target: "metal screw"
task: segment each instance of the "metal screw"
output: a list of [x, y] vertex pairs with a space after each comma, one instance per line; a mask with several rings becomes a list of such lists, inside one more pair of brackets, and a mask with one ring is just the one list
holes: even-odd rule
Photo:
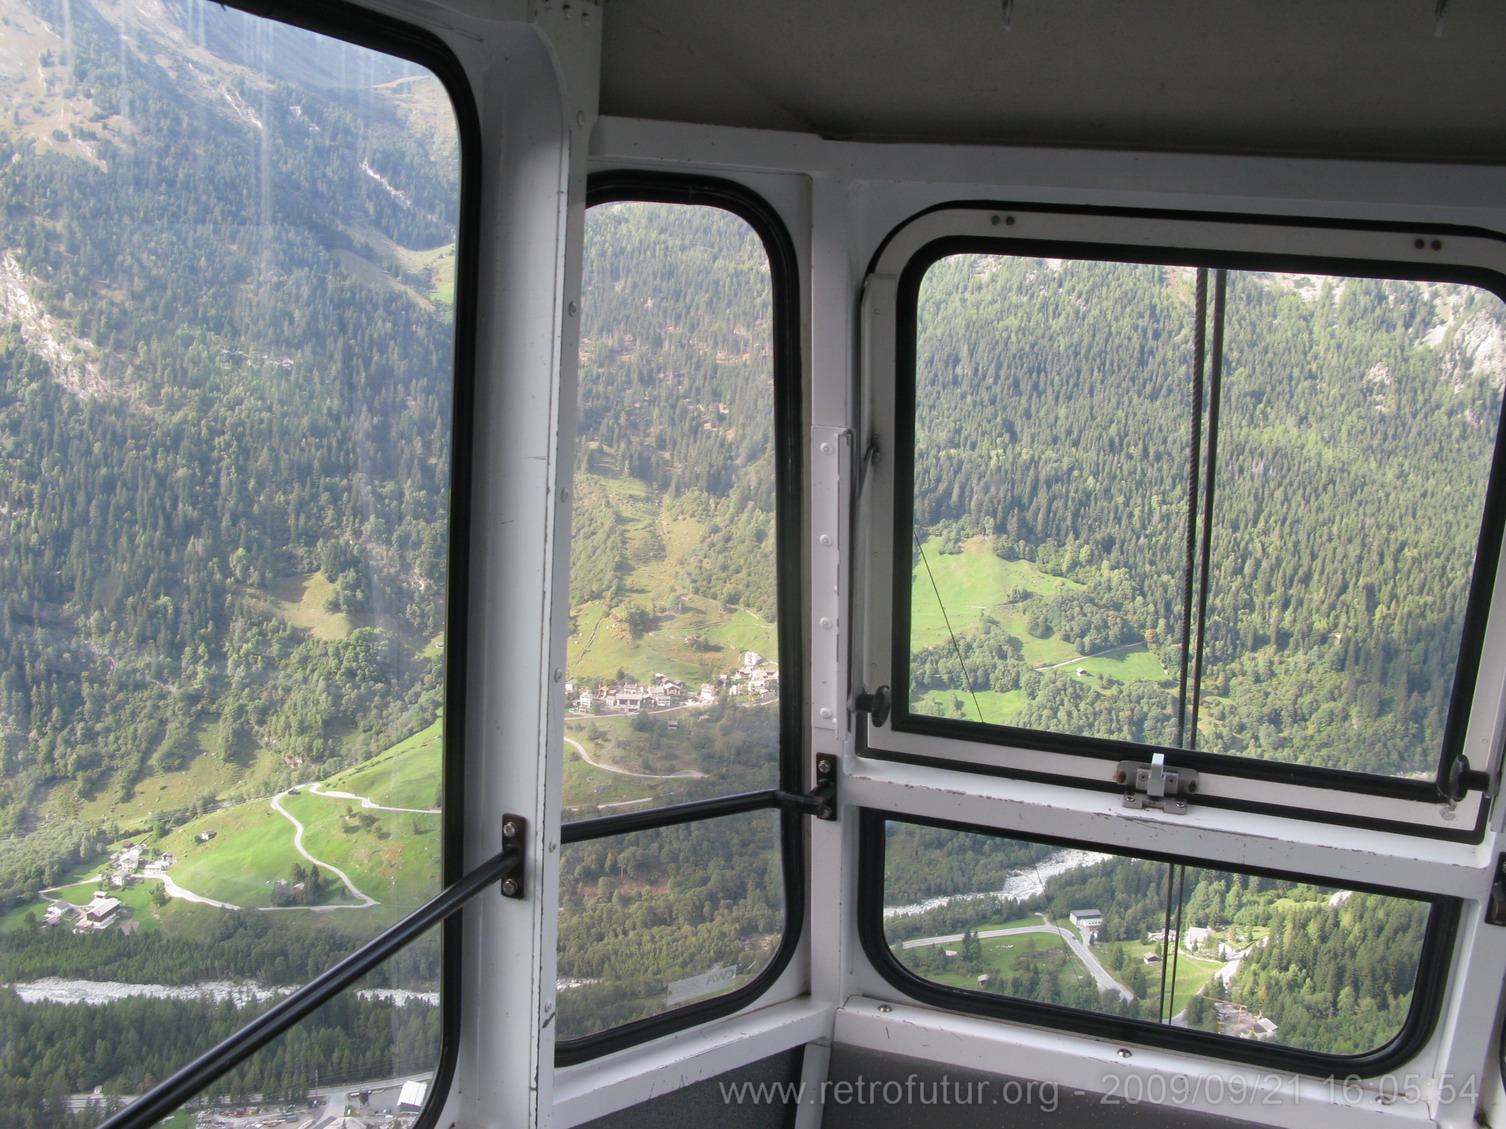
[[834, 451], [834, 446], [828, 442], [822, 442], [820, 449], [823, 454], [831, 455]]
[[576, 117], [577, 125], [583, 127], [586, 123], [586, 116], [584, 111], [578, 111]]
[[822, 534], [819, 538], [819, 543], [824, 546], [830, 546], [832, 543], [832, 539], [830, 535], [826, 534]]
[[824, 720], [831, 720], [834, 716], [833, 712], [830, 708], [824, 707], [820, 709], [819, 714]]
[[820, 819], [825, 820], [830, 820], [833, 815], [833, 808], [829, 805], [823, 805], [820, 809], [818, 814]]
[[997, 226], [1001, 224], [1002, 220], [999, 215], [992, 215], [990, 218], [990, 222], [993, 226]]
[[505, 839], [515, 838], [518, 833], [517, 825], [511, 821], [506, 821], [502, 827], [502, 834]]
[[564, 673], [562, 668], [556, 668], [553, 672], [553, 681], [558, 682], [563, 681]]
[[1132, 1057], [1132, 1052], [1126, 1048], [1120, 1048], [1116, 1053], [1121, 1059], [1127, 1059]]
[[519, 884], [514, 878], [507, 878], [502, 883], [501, 889], [503, 894], [510, 897], [515, 896], [519, 889]]
[[577, 302], [571, 301], [568, 305], [567, 309], [570, 316], [574, 316], [578, 314], [579, 306]]
[[828, 775], [831, 773], [833, 766], [831, 761], [824, 759], [818, 759], [816, 769], [818, 775]]
[[888, 1013], [892, 1012], [892, 1007], [887, 1004], [880, 1004], [878, 1007], [878, 1011], [882, 1013]]

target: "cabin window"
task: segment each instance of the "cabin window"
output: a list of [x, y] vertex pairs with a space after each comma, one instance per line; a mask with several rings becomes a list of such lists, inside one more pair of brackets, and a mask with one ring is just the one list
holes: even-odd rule
[[[989, 233], [931, 239], [898, 268], [894, 319], [873, 319], [893, 357], [893, 407], [878, 414], [879, 444], [899, 451], [875, 498], [893, 509], [887, 563], [876, 573], [875, 622], [867, 682], [889, 686], [893, 715], [868, 726], [869, 751], [1122, 786], [1153, 758], [1200, 773], [1199, 803], [1337, 809], [1336, 795], [1366, 794], [1375, 821], [1477, 837], [1487, 737], [1500, 696], [1481, 668], [1500, 534], [1498, 455], [1506, 323], [1498, 276], [1469, 262], [1377, 261], [1375, 246], [1431, 253], [1441, 240], [1371, 240], [1367, 259], [1347, 231], [1330, 258], [1271, 253], [1282, 240], [1272, 230], [1206, 226], [1152, 220], [984, 214], [966, 221]], [[1324, 238], [1305, 231], [1289, 247], [1323, 247]], [[1501, 258], [1496, 246], [1475, 241], [1485, 262]], [[1076, 222], [1102, 238], [1064, 237]]]
[[1103, 1036], [1189, 1047], [1248, 1061], [1367, 1074], [1409, 1057], [1429, 1032], [1439, 991], [1438, 956], [1450, 946], [1459, 904], [1455, 901], [1190, 862], [890, 818], [866, 812], [862, 834], [882, 856], [864, 891], [865, 945], [883, 975], [923, 1001], [1062, 1026]]
[[782, 229], [746, 193], [714, 182], [596, 180], [586, 222], [575, 473], [572, 494], [571, 614], [564, 729], [566, 750], [557, 1001], [563, 1063], [732, 1007], [752, 996], [786, 959], [799, 863], [794, 851], [795, 817], [773, 809], [775, 792], [798, 766], [791, 700], [801, 674], [790, 632], [795, 557], [778, 549], [793, 535], [790, 415], [795, 408], [787, 303], [793, 288]]
[[[0, 1107], [27, 1124], [52, 1124], [91, 1092], [94, 1119], [173, 1072], [441, 890], [447, 694], [461, 129], [437, 70], [399, 55], [410, 50], [444, 69], [439, 50], [392, 38], [374, 16], [362, 23], [381, 51], [201, 2], [150, 8], [25, 0], [8, 6], [1, 37], [7, 95], [0, 139], [0, 671], [0, 1035], [9, 1064], [0, 1074]], [[430, 935], [213, 1086], [204, 1106], [244, 1108], [250, 1100], [331, 1112], [418, 1108], [441, 1061], [440, 950]]]
[[1371, 1076], [1420, 1054], [1437, 1022], [1461, 911], [1476, 897], [1506, 678], [1496, 582], [1502, 533], [1501, 408], [1506, 376], [1506, 257], [1499, 242], [1470, 234], [1119, 212], [958, 207], [924, 214], [892, 233], [866, 282], [861, 508], [869, 523], [862, 573], [858, 753], [923, 786], [933, 766], [1019, 781], [978, 783], [998, 805], [967, 802], [969, 824], [925, 799], [862, 814], [859, 931], [872, 968], [901, 994], [936, 1006], [1298, 1071]]

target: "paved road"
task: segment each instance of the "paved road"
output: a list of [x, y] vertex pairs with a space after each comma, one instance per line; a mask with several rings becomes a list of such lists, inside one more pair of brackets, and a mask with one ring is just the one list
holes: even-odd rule
[[[1049, 933], [1061, 937], [1093, 977], [1100, 991], [1115, 991], [1127, 1002], [1135, 998], [1134, 994], [1124, 985], [1114, 979], [1076, 933], [1050, 924], [1043, 925], [978, 931], [974, 936], [983, 939], [1031, 933]], [[904, 942], [901, 947], [906, 949], [944, 943], [958, 942], [962, 940], [963, 934], [948, 935], [916, 939]]]

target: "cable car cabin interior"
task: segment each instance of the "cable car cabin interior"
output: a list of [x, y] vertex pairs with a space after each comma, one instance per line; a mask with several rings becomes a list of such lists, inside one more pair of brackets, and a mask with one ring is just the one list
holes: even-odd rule
[[1505, 1124], [1506, 849], [1500, 791], [1506, 674], [1501, 414], [1506, 378], [1506, 8], [1481, 0], [1221, 4], [1030, 0], [696, 3], [685, 0], [0, 0], [0, 569], [0, 1101], [12, 1126], [825, 1127], [1132, 1125], [1416, 1128]]

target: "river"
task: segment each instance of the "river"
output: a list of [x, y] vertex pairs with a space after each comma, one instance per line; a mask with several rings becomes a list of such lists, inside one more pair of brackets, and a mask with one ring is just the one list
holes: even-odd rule
[[986, 897], [999, 897], [1012, 900], [1022, 900], [1041, 893], [1049, 879], [1065, 872], [1100, 862], [1113, 856], [1077, 849], [1066, 849], [1056, 852], [1032, 867], [1011, 874], [1001, 889], [934, 897], [919, 903], [883, 908], [884, 919], [923, 913], [957, 901], [975, 900]]
[[[24, 1002], [77, 1003], [96, 1006], [131, 997], [145, 997], [163, 999], [220, 1001], [228, 998], [238, 1005], [282, 997], [294, 990], [288, 987], [271, 988], [248, 982], [206, 981], [188, 985], [167, 985], [81, 980], [48, 977], [10, 986]], [[362, 989], [355, 992], [359, 998], [384, 1000], [402, 1005], [417, 1001], [436, 1007], [439, 1002], [438, 993], [420, 992], [403, 989]]]

